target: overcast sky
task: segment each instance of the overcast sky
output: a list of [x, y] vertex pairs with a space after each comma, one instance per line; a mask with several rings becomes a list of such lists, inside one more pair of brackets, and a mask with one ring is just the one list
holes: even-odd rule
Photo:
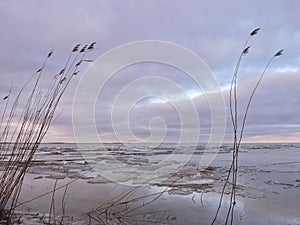
[[[0, 94], [4, 97], [12, 83], [13, 91], [17, 90], [42, 63], [49, 50], [54, 49], [53, 59], [47, 68], [48, 72], [54, 74], [61, 69], [70, 50], [75, 44], [97, 42], [96, 49], [90, 57], [94, 60], [119, 45], [142, 40], [158, 40], [171, 42], [189, 49], [200, 57], [211, 70], [222, 89], [228, 112], [228, 88], [237, 59], [248, 34], [256, 27], [262, 28], [257, 35], [250, 40], [251, 49], [248, 55], [243, 58], [238, 79], [240, 109], [241, 114], [252, 88], [270, 57], [280, 49], [284, 49], [284, 54], [273, 61], [256, 94], [250, 110], [245, 133], [245, 141], [264, 142], [300, 142], [300, 75], [299, 71], [300, 61], [300, 19], [299, 14], [300, 0], [283, 0], [263, 1], [259, 0], [239, 1], [197, 1], [152, 0], [138, 1], [123, 0], [65, 1], [57, 0], [37, 1], [10, 1], [0, 0], [0, 25], [1, 29], [0, 56]], [[192, 137], [198, 127], [195, 120], [200, 120], [200, 141], [207, 141], [210, 135], [211, 117], [210, 104], [202, 91], [188, 75], [174, 67], [153, 62], [146, 62], [130, 66], [115, 73], [104, 86], [95, 103], [95, 121], [99, 136], [103, 142], [149, 140], [150, 134], [149, 122], [154, 118], [161, 118], [164, 122], [160, 120], [152, 120], [152, 141], [159, 140], [163, 137], [167, 141], [177, 141], [182, 131], [181, 117], [188, 117], [185, 129]], [[185, 95], [175, 93], [167, 88], [161, 97], [152, 96], [158, 86], [154, 82], [138, 87], [139, 94], [144, 97], [129, 109], [122, 111], [122, 104], [116, 105], [120, 111], [115, 112], [115, 122], [111, 118], [114, 102], [122, 90], [140, 79], [153, 76], [171, 81], [179, 85], [184, 91]], [[44, 141], [55, 141], [74, 142], [72, 119], [73, 98], [84, 72], [73, 80], [58, 109], [60, 115], [46, 137]], [[189, 117], [189, 107], [179, 113], [172, 105], [179, 102], [182, 106], [192, 99], [197, 109], [198, 118]], [[129, 125], [132, 133], [120, 133], [116, 135], [111, 122], [120, 127]], [[231, 141], [230, 117], [227, 113], [227, 126], [225, 140]], [[124, 112], [131, 112], [127, 120], [120, 121]], [[86, 134], [86, 142], [90, 141], [89, 134]], [[172, 99], [171, 103], [165, 99]]]

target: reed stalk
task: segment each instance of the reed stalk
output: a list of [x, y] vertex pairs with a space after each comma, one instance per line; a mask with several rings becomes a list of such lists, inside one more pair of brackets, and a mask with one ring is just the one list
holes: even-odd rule
[[69, 84], [73, 77], [78, 74], [81, 63], [89, 61], [84, 58], [94, 49], [95, 43], [88, 44], [79, 49], [81, 45], [76, 45], [71, 51], [63, 69], [58, 74], [54, 75], [49, 85], [46, 89], [41, 89], [43, 79], [44, 71], [49, 60], [53, 54], [53, 50], [49, 52], [42, 65], [26, 82], [14, 98], [10, 90], [8, 94], [4, 97], [0, 103], [0, 182], [0, 219], [5, 219], [9, 225], [12, 215], [13, 215], [27, 170], [35, 156], [36, 151], [48, 131], [54, 120], [55, 112], [59, 103]]
[[224, 224], [226, 225], [228, 224], [232, 225], [234, 221], [234, 211], [237, 203], [236, 196], [237, 189], [238, 167], [239, 159], [238, 161], [240, 147], [243, 137], [247, 118], [249, 110], [255, 94], [266, 72], [274, 58], [282, 55], [283, 49], [276, 52], [269, 60], [266, 64], [263, 70], [253, 88], [251, 92], [244, 111], [242, 114], [242, 120], [239, 122], [238, 117], [240, 111], [238, 105], [238, 101], [237, 80], [241, 62], [244, 56], [245, 56], [249, 53], [250, 47], [248, 44], [251, 38], [257, 34], [260, 28], [256, 28], [249, 34], [243, 47], [238, 59], [232, 78], [229, 95], [229, 105], [231, 121], [233, 126], [233, 147], [231, 163], [222, 189], [221, 194], [216, 212], [211, 225], [215, 224], [216, 221], [220, 213], [226, 188], [230, 183], [230, 188], [229, 203]]

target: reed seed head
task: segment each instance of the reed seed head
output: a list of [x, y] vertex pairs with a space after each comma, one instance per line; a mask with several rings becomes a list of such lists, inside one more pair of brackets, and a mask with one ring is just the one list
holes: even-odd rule
[[74, 46], [72, 52], [75, 52], [79, 50], [80, 44], [78, 44]]
[[278, 51], [274, 56], [275, 57], [281, 56], [283, 53], [284, 49], [282, 49]]
[[250, 48], [250, 46], [249, 46], [245, 48], [242, 53], [244, 55], [248, 53]]
[[42, 71], [44, 69], [42, 68], [39, 69], [35, 72], [38, 73]]
[[66, 79], [66, 77], [65, 77], [61, 79], [59, 83], [62, 84]]
[[9, 95], [7, 95], [2, 99], [5, 100], [9, 98]]
[[80, 54], [81, 53], [85, 52], [88, 46], [86, 45], [80, 50]]
[[66, 68], [62, 69], [58, 75], [60, 75], [64, 73], [65, 69]]
[[261, 28], [257, 28], [253, 30], [250, 34], [252, 36], [256, 35]]
[[82, 60], [78, 62], [75, 66], [78, 67], [82, 62]]
[[47, 58], [48, 57], [49, 58], [53, 53], [53, 48], [48, 54]]
[[93, 50], [96, 43], [97, 42], [94, 42], [90, 44], [87, 50]]

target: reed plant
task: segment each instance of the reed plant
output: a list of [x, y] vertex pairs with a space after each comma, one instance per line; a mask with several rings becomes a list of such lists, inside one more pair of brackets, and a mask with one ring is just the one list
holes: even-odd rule
[[[282, 55], [283, 49], [276, 52], [269, 60], [266, 64], [263, 70], [251, 91], [248, 99], [246, 105], [245, 109], [242, 113], [238, 106], [238, 92], [237, 85], [238, 75], [241, 63], [243, 58], [248, 54], [251, 47], [252, 46], [248, 45], [250, 40], [259, 32], [260, 28], [256, 28], [249, 34], [243, 47], [236, 64], [234, 72], [232, 77], [229, 95], [229, 103], [230, 115], [233, 128], [233, 148], [231, 162], [221, 193], [219, 203], [217, 208], [216, 213], [211, 224], [215, 224], [216, 221], [220, 214], [221, 209], [226, 188], [229, 186], [230, 191], [228, 207], [226, 211], [226, 216], [224, 219], [224, 223], [225, 225], [234, 223], [234, 212], [237, 202], [236, 198], [237, 190], [237, 185], [239, 156], [239, 152], [243, 137], [247, 118], [249, 110], [255, 94], [266, 72], [274, 58]], [[238, 115], [241, 114], [242, 118], [240, 121]]]
[[73, 47], [63, 67], [60, 72], [52, 76], [50, 83], [48, 78], [45, 79], [48, 84], [46, 88], [42, 88], [44, 76], [44, 72], [48, 61], [53, 55], [53, 50], [49, 52], [42, 66], [31, 76], [14, 97], [11, 89], [2, 99], [0, 103], [0, 174], [0, 220], [5, 220], [9, 224], [19, 197], [25, 175], [35, 156], [36, 151], [55, 119], [55, 113], [58, 105], [69, 84], [73, 77], [79, 73], [79, 68], [83, 62], [91, 62], [86, 58], [87, 54], [93, 50], [96, 42], [82, 46], [79, 44]]
[[87, 214], [89, 218], [89, 225], [94, 223], [102, 225], [111, 224], [121, 224], [125, 225], [136, 224], [171, 224], [170, 221], [173, 217], [169, 215], [167, 210], [154, 210], [153, 205], [162, 195], [168, 191], [168, 188], [157, 192], [146, 194], [139, 194], [142, 186], [138, 186], [134, 187], [130, 187], [116, 196], [106, 201], [100, 202], [97, 207], [96, 207], [89, 212]]

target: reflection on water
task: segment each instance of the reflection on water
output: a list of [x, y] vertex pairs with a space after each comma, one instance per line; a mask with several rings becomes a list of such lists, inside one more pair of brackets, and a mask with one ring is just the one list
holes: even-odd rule
[[[89, 218], [87, 214], [104, 219], [110, 216], [112, 221], [123, 220], [132, 225], [134, 219], [139, 224], [152, 224], [159, 221], [163, 224], [210, 224], [215, 211], [231, 157], [231, 145], [221, 146], [220, 152], [211, 166], [202, 171], [198, 170], [198, 163], [204, 151], [204, 146], [196, 146], [195, 154], [187, 164], [179, 169], [177, 173], [167, 177], [163, 177], [158, 181], [149, 181], [146, 186], [133, 187], [115, 183], [95, 172], [81, 155], [76, 145], [70, 144], [43, 144], [40, 148], [24, 182], [19, 202], [25, 202], [52, 190], [57, 179], [57, 188], [71, 182], [68, 186], [57, 190], [54, 195], [55, 211], [57, 215], [64, 213], [88, 222]], [[300, 204], [298, 200], [300, 196], [300, 144], [294, 144], [252, 144], [241, 147], [238, 186], [238, 196], [236, 216], [236, 224], [300, 224], [300, 217], [298, 211]], [[132, 166], [138, 170], [140, 166], [155, 164], [174, 152], [175, 145], [167, 144], [153, 148], [148, 145], [134, 145], [130, 147], [117, 144], [107, 144], [104, 148], [94, 144], [87, 144], [86, 147], [91, 158], [105, 161], [105, 154], [101, 155], [102, 151], [108, 152], [119, 160], [128, 165], [128, 171], [114, 171], [114, 167], [107, 162], [107, 166], [112, 172], [118, 172], [126, 175]], [[31, 212], [49, 213], [52, 196], [52, 192], [49, 194], [19, 206], [17, 210]]]

